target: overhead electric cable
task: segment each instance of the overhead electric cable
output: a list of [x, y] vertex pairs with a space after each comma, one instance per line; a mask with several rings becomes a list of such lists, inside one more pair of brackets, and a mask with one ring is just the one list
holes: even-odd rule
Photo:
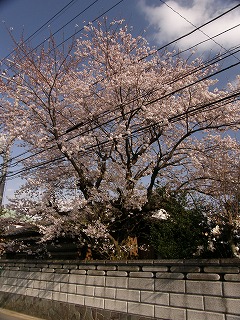
[[[167, 47], [180, 40], [181, 40], [194, 33], [205, 26], [213, 22], [227, 14], [233, 11], [239, 7], [240, 5], [240, 4], [239, 4], [235, 6], [226, 11], [214, 18], [208, 21], [200, 26], [189, 32], [177, 38], [162, 46], [155, 50], [158, 51], [159, 51]], [[149, 54], [142, 58], [143, 59], [144, 59], [152, 54]]]
[[[124, 0], [120, 0], [114, 5], [109, 8], [100, 15], [95, 18], [90, 22], [93, 23], [103, 16], [107, 13], [111, 11], [114, 8], [118, 6], [121, 2], [126, 1]], [[84, 27], [79, 30], [63, 41], [57, 46], [56, 45], [56, 49], [58, 47], [70, 39], [81, 31], [85, 30], [84, 29]], [[31, 53], [36, 49], [42, 44], [49, 39], [50, 39], [51, 36], [50, 36], [37, 46], [34, 48], [29, 52], [25, 56], [29, 55]], [[94, 4], [100, 0], [95, 0], [93, 3], [83, 10], [80, 12], [82, 13], [84, 12]], [[27, 82], [19, 73], [18, 76], [20, 75], [21, 79], [25, 82], [27, 83]], [[13, 66], [12, 64], [10, 67], [8, 65], [8, 70], [6, 70], [7, 72], [10, 68], [11, 70]], [[17, 74], [14, 74], [14, 78], [16, 75]], [[78, 16], [80, 15], [79, 13]], [[0, 76], [1, 78], [1, 74]], [[13, 63], [14, 65], [14, 62]]]
[[[222, 72], [230, 69], [240, 64], [240, 61], [238, 62], [226, 67], [225, 68], [215, 72], [213, 74], [206, 76], [205, 77], [195, 81], [194, 84], [197, 84], [198, 83], [204, 80], [209, 79], [209, 78]], [[165, 98], [182, 90], [183, 89], [178, 89], [176, 90], [172, 93], [167, 94], [163, 97]], [[146, 104], [151, 104], [160, 100], [162, 98], [160, 97], [158, 98], [157, 98]], [[193, 84], [189, 84], [185, 86], [184, 85], [184, 89], [191, 87]]]
[[[160, 100], [170, 96], [179, 92], [182, 90], [187, 88], [193, 85], [193, 84], [189, 84], [185, 86], [165, 95], [150, 101], [143, 105], [146, 106], [147, 106], [156, 102]], [[119, 119], [122, 116], [118, 116], [114, 118], [113, 118], [110, 120], [108, 120], [104, 123], [99, 124], [94, 128], [92, 128], [84, 132], [81, 132], [74, 136], [66, 140], [67, 141], [69, 141], [79, 136], [94, 130], [111, 122]], [[232, 64], [232, 65], [227, 67], [220, 71], [215, 72], [215, 74], [217, 74], [223, 71], [228, 70], [234, 66], [240, 64], [240, 62], [236, 62], [238, 63]], [[195, 84], [207, 79], [213, 75], [209, 75], [205, 77], [194, 82], [194, 84]], [[141, 109], [143, 107], [142, 106], [128, 112], [129, 113], [134, 112]], [[227, 98], [223, 98], [218, 102], [224, 101]], [[230, 97], [236, 97], [236, 94], [235, 94]], [[208, 106], [212, 103], [210, 101], [210, 103], [206, 105]], [[40, 153], [41, 153], [47, 150], [42, 150], [44, 151], [40, 151]], [[28, 159], [30, 156], [25, 159], [22, 160], [24, 160]], [[132, 101], [128, 102], [131, 103]], [[179, 115], [175, 116], [178, 117]], [[52, 148], [53, 147], [49, 148], [52, 149]], [[186, 114], [188, 113], [183, 113]]]
[[[51, 22], [55, 20], [60, 14], [67, 10], [67, 8], [73, 4], [73, 3], [77, 1], [78, 0], [72, 0], [59, 11], [55, 14], [46, 22], [34, 32], [24, 40], [25, 43], [30, 40], [37, 34], [45, 27]], [[16, 48], [15, 48], [6, 56], [1, 60], [1, 63], [13, 54], [16, 50]]]
[[[187, 113], [188, 114], [192, 115], [194, 111], [197, 111], [202, 110], [217, 103], [225, 102], [224, 103], [223, 105], [228, 104], [234, 100], [240, 95], [240, 91], [235, 91], [237, 92], [232, 93], [229, 95], [221, 98], [202, 105], [196, 107], [196, 110], [194, 108], [190, 110], [185, 112], [168, 118], [167, 121], [163, 122], [163, 121], [148, 125], [143, 127], [139, 127], [139, 128], [131, 132], [131, 135], [157, 125], [166, 125], [167, 122], [176, 122], [182, 120], [182, 117], [185, 117]], [[59, 161], [66, 161], [65, 155], [57, 158], [33, 165], [30, 167], [22, 169], [14, 173], [15, 172], [11, 172], [6, 176], [9, 178], [20, 174], [24, 172], [29, 171], [36, 168], [41, 167], [54, 162]], [[97, 147], [103, 145], [107, 143], [112, 143], [112, 139], [108, 139], [99, 143], [97, 143], [84, 148], [85, 149], [79, 153], [83, 153], [88, 152]], [[123, 134], [122, 138], [124, 138], [130, 134], [128, 133], [124, 134]], [[220, 104], [219, 108], [223, 106], [221, 105]], [[227, 101], [230, 100], [230, 102]]]
[[[210, 38], [197, 43], [198, 44], [192, 45], [193, 46], [186, 48], [188, 49], [181, 50], [177, 53], [174, 55], [172, 56], [174, 57], [180, 54], [188, 51], [194, 48], [195, 48], [201, 44], [202, 44], [211, 40], [232, 30], [240, 26], [240, 23], [238, 24], [215, 35], [211, 37]], [[227, 48], [226, 52], [229, 52], [231, 49], [232, 48], [228, 49]]]
[[[196, 25], [195, 25], [189, 20], [181, 14], [171, 6], [169, 4], [162, 0], [158, 0], [164, 4], [174, 12], [177, 14], [187, 22], [195, 28], [198, 28]], [[220, 46], [220, 48], [225, 50], [226, 51], [228, 50], [225, 48], [220, 44], [216, 41], [215, 42], [214, 37], [210, 37], [208, 34], [199, 28], [199, 29], [199, 33], [200, 32], [205, 35], [208, 39], [213, 41], [213, 42], [219, 46]], [[239, 62], [239, 58], [233, 55], [233, 57], [237, 59]]]
[[[56, 31], [53, 33], [47, 38], [31, 50], [30, 53], [35, 50], [37, 49], [52, 37], [64, 28], [74, 20], [81, 15], [86, 11], [91, 8], [94, 4], [98, 2], [100, 0], [96, 0], [94, 1], [80, 12], [73, 18], [66, 23]], [[84, 30], [84, 27], [83, 27], [72, 35], [67, 39], [60, 43], [57, 47], [64, 43], [70, 39], [78, 33]], [[125, 0], [121, 0], [120, 2], [124, 1]]]
[[[69, 128], [66, 133], [67, 133], [73, 130], [73, 128]], [[74, 129], [78, 128], [79, 127], [79, 124], [78, 124], [74, 126]], [[230, 11], [233, 10], [235, 7], [231, 9], [230, 9]], [[101, 16], [98, 17], [95, 20], [97, 20]], [[123, 1], [119, 1], [119, 3]], [[113, 112], [113, 111], [110, 111], [110, 112]], [[26, 154], [27, 152], [23, 154]], [[217, 17], [215, 18], [216, 19]], [[117, 5], [118, 3], [116, 5]], [[224, 14], [226, 14], [224, 13]], [[237, 7], [237, 6], [236, 6]], [[110, 10], [110, 9], [109, 9]], [[105, 11], [106, 12], [106, 11]], [[104, 13], [105, 14], [105, 13]], [[222, 16], [222, 15], [221, 15]], [[209, 22], [208, 22], [209, 23]], [[200, 26], [201, 27], [201, 26]], [[29, 152], [29, 151], [28, 151]], [[44, 152], [44, 151], [43, 152]]]
[[[240, 64], [240, 62], [231, 65], [226, 67], [227, 68], [222, 69], [208, 75], [180, 88], [169, 93], [154, 100], [149, 101], [144, 105], [146, 106], [155, 102], [161, 100], [177, 93], [196, 84], [220, 73], [230, 69]], [[106, 122], [98, 124], [98, 125], [92, 128], [79, 133], [76, 135], [67, 139], [66, 141], [69, 141], [77, 137], [77, 136], [85, 134], [111, 122], [119, 119], [122, 116], [118, 116], [107, 120]], [[118, 108], [120, 108], [134, 102], [141, 98], [143, 98], [147, 94], [142, 94], [142, 95], [135, 98], [131, 100], [126, 103], [119, 106], [103, 114], [102, 116], [105, 116], [109, 114], [109, 113], [116, 112]], [[61, 135], [58, 137], [60, 138], [68, 133], [77, 129], [80, 127], [88, 124], [90, 120], [87, 120], [85, 123], [81, 122], [72, 127], [68, 129]], [[24, 160], [26, 160], [53, 148], [57, 146], [52, 146], [50, 147], [30, 155], [29, 156], [14, 163], [12, 166], [15, 166]], [[188, 74], [181, 76], [180, 78], [176, 78], [171, 82], [167, 84], [170, 85], [174, 83], [179, 80], [182, 80], [187, 76], [191, 75], [193, 73], [186, 73]], [[127, 113], [126, 114], [137, 111], [141, 109], [141, 107], [139, 107], [132, 110]], [[26, 151], [26, 152], [11, 159], [11, 161], [29, 152], [30, 151]], [[54, 137], [53, 139], [48, 142], [50, 142], [55, 141]], [[204, 66], [205, 68], [212, 64], [211, 63], [208, 65]], [[159, 87], [152, 92], [159, 90]], [[197, 67], [197, 69], [195, 72], [199, 71]], [[221, 60], [224, 58], [220, 58]]]
[[[112, 6], [104, 12], [95, 18], [96, 19], [91, 20], [91, 23], [94, 23], [95, 22], [102, 17], [107, 13], [116, 7], [122, 2], [126, 0], [121, 0], [119, 1], [114, 5]], [[72, 35], [60, 43], [57, 47], [61, 46], [64, 43], [69, 40], [74, 36], [80, 32], [84, 30], [84, 27], [82, 28]]]
[[[202, 105], [196, 106], [192, 109], [190, 109], [185, 112], [178, 115], [173, 116], [168, 119], [169, 122], [176, 122], [185, 118], [186, 115], [195, 115], [199, 113], [199, 111], [208, 107], [211, 106], [216, 103], [215, 101], [211, 101], [207, 103], [205, 103]], [[217, 100], [217, 103], [219, 103], [227, 101], [227, 105], [228, 104], [231, 102], [235, 101], [236, 98], [240, 96], [240, 91], [238, 90], [237, 90], [233, 92], [232, 91], [230, 95], [223, 97]]]
[[[231, 8], [225, 12], [214, 18], [205, 23], [191, 31], [172, 41], [155, 50], [157, 51], [156, 52], [161, 50], [182, 39], [195, 32], [201, 28], [215, 21], [225, 15], [234, 10], [238, 7], [240, 6], [240, 4]], [[114, 8], [124, 1], [125, 0], [121, 0], [118, 2], [110, 8], [100, 15], [91, 21], [91, 23], [95, 22], [96, 21]], [[84, 28], [81, 28], [81, 29], [76, 32], [75, 32], [69, 37], [60, 43], [57, 47], [62, 45], [64, 43], [72, 38], [77, 34], [82, 31], [83, 31]], [[47, 39], [46, 39], [41, 43], [30, 51], [28, 54], [35, 50], [36, 49], [42, 44], [50, 38], [49, 36]], [[149, 54], [141, 58], [140, 60], [142, 60], [147, 57], [153, 54], [154, 52], [153, 53], [149, 53]]]
[[[175, 42], [179, 41], [180, 38], [182, 39], [205, 26], [209, 24], [214, 21], [215, 21], [225, 15], [234, 10], [238, 7], [240, 6], [240, 5], [237, 5], [235, 6], [223, 13], [213, 19], [210, 20], [202, 25], [198, 27], [196, 27], [196, 29], [182, 36], [181, 37], [174, 40], [169, 43], [164, 45], [164, 46], [157, 49], [156, 51], [159, 51], [164, 48], [174, 43]], [[140, 59], [139, 58], [139, 62], [144, 59], [153, 54], [154, 54], [154, 52], [147, 55]], [[65, 40], [61, 43], [60, 42], [59, 46], [65, 42], [66, 41], [70, 39], [72, 37], [69, 37], [69, 38]], [[214, 38], [219, 35], [225, 33], [223, 32], [217, 35], [212, 37], [213, 38]], [[227, 31], [229, 31], [233, 28], [231, 28]], [[210, 38], [209, 38], [208, 41], [212, 39]], [[96, 84], [99, 82], [101, 81], [97, 81]], [[96, 18], [96, 20], [98, 19], [100, 18]], [[77, 31], [80, 32], [81, 30]]]
[[[230, 69], [240, 64], [240, 62], [236, 62], [238, 63], [233, 64], [215, 72], [208, 75], [193, 82], [171, 92], [160, 97], [156, 99], [146, 103], [145, 106], [153, 103], [162, 99], [166, 98], [179, 92], [196, 84], [200, 82], [208, 79], [220, 73]], [[141, 98], [142, 98], [147, 95], [146, 94], [142, 94], [142, 95], [135, 98], [126, 103], [120, 105], [112, 110], [108, 111], [107, 114], [104, 114], [105, 117], [108, 113], [117, 111], [117, 109], [127, 105], [134, 102]], [[80, 123], [75, 125], [67, 130], [66, 129], [66, 133], [68, 133], [77, 129], [87, 123]], [[175, 79], [171, 82], [166, 84], [170, 85], [174, 83], [179, 80], [183, 80], [185, 77], [191, 75], [191, 73], [188, 73], [188, 74], [182, 77]], [[100, 126], [108, 123], [109, 122], [119, 119], [122, 116], [118, 116], [109, 120], [105, 123], [98, 125]], [[132, 110], [127, 113], [126, 114], [140, 110], [142, 106]], [[152, 92], [159, 90], [159, 87]], [[72, 139], [76, 137], [75, 135], [74, 137], [68, 139]], [[80, 133], [83, 134], [85, 133]]]
[[[91, 23], [93, 23], [116, 7], [122, 2], [126, 0], [120, 0], [114, 5], [109, 8], [101, 14], [92, 20]], [[27, 56], [42, 45], [54, 35], [62, 29], [62, 27], [59, 29], [54, 33], [35, 47], [30, 51], [26, 54], [23, 56]], [[84, 27], [77, 31], [69, 37], [56, 46], [56, 49], [67, 41], [73, 38], [75, 35], [84, 30]], [[100, 0], [95, 0], [93, 3], [88, 6], [77, 15], [74, 19], [81, 14], [83, 13], [93, 5]], [[5, 70], [6, 72], [11, 69], [12, 69], [13, 65], [9, 67]], [[73, 19], [71, 19], [70, 22], [66, 23], [65, 26], [72, 21]], [[21, 74], [19, 73], [17, 74], [18, 76], [20, 75], [21, 77]], [[25, 79], [22, 78], [24, 82], [26, 82]], [[17, 75], [16, 74], [14, 75], [15, 76]]]
[[[205, 23], [189, 33], [182, 36], [181, 38], [183, 38], [199, 29], [213, 21], [217, 20], [218, 19], [224, 15], [236, 9], [239, 5], [238, 5], [234, 7], [225, 12], [211, 20]], [[125, 0], [121, 0], [113, 6], [107, 10], [102, 14], [93, 20], [92, 19], [92, 23], [99, 19], [102, 16], [111, 10], [120, 3]], [[57, 46], [59, 46], [63, 44], [65, 42], [71, 38], [76, 34], [83, 30], [83, 28], [76, 33], [75, 33], [70, 37], [66, 39]], [[169, 43], [164, 46], [165, 47], [171, 44], [176, 41], [178, 41], [179, 38]], [[145, 58], [153, 54], [154, 53], [151, 53], [147, 55], [139, 60], [140, 61], [144, 58]], [[38, 46], [31, 50], [32, 51], [27, 54], [29, 54], [34, 50], [40, 46], [39, 44]], [[160, 47], [162, 48], [159, 48], [155, 51], [159, 51], [159, 50], [164, 47]], [[42, 42], [43, 44], [47, 39]], [[23, 80], [25, 81], [24, 78]]]
[[[60, 31], [75, 19], [78, 17], [90, 8], [96, 3], [100, 0], [96, 0], [94, 1], [84, 9], [73, 18], [66, 23], [60, 28], [39, 44], [31, 50], [28, 54], [32, 53], [32, 52], [38, 48], [51, 38], [53, 36]], [[122, 2], [126, 0], [121, 0], [116, 3], [116, 4], [112, 6], [104, 12], [92, 20], [91, 23], [93, 23], [100, 18], [117, 6]], [[70, 36], [59, 44], [57, 47], [61, 46], [61, 45], [74, 37], [75, 35], [84, 30], [84, 27], [82, 27], [82, 28], [77, 31], [76, 31]], [[41, 29], [44, 27], [42, 26], [23, 42], [27, 43], [25, 42]], [[7, 59], [10, 55], [16, 51], [16, 49], [15, 49], [7, 55], [1, 62], [2, 62]], [[44, 25], [44, 26], [50, 22], [52, 18], [49, 20]], [[72, 2], [77, 0], [72, 0], [67, 6]], [[62, 11], [66, 6], [61, 10], [59, 11]], [[54, 16], [55, 17], [58, 13]], [[21, 45], [23, 44], [22, 42]]]
[[[238, 92], [237, 97], [239, 94]], [[237, 96], [233, 97], [236, 98], [236, 97]], [[178, 121], [177, 119], [176, 121]], [[177, 117], [177, 116], [176, 115], [176, 117]]]

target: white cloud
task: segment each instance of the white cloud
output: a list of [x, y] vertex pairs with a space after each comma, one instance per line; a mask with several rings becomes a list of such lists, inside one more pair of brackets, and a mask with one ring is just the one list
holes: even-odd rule
[[[190, 1], [182, 0], [166, 0], [164, 4], [159, 1], [160, 5], [154, 6], [149, 4], [148, 0], [140, 0], [139, 3], [142, 11], [149, 22], [155, 29], [155, 41], [160, 45], [166, 44], [174, 40], [195, 29], [194, 25], [198, 27], [228, 10], [239, 3], [235, 1], [213, 0], [194, 0]], [[178, 41], [177, 46], [181, 49], [185, 49], [204, 41], [218, 34], [239, 24], [240, 22], [240, 9], [239, 7], [229, 13], [206, 26], [201, 29], [205, 34], [198, 30], [191, 35], [184, 38]], [[199, 46], [199, 50], [204, 51], [212, 49], [215, 51], [222, 51], [221, 46], [226, 49], [240, 44], [240, 26], [214, 39], [217, 42], [210, 40]]]

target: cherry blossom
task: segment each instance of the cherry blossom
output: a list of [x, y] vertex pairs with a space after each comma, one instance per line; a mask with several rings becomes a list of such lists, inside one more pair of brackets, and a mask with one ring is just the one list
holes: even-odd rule
[[[25, 169], [22, 173], [27, 182], [16, 194], [17, 208], [37, 217], [46, 240], [65, 232], [79, 234], [85, 231], [94, 235], [96, 230], [90, 226], [92, 221], [100, 221], [107, 235], [111, 235], [109, 229], [120, 216], [124, 222], [131, 212], [137, 216], [144, 211], [153, 192], [157, 180], [173, 184], [177, 187], [201, 170], [210, 175], [210, 167], [204, 170], [202, 160], [208, 153], [200, 153], [207, 149], [208, 140], [216, 147], [228, 129], [237, 130], [239, 123], [239, 102], [232, 100], [228, 104], [220, 102], [240, 85], [229, 85], [228, 91], [216, 90], [217, 80], [209, 77], [216, 69], [216, 65], [206, 65], [199, 58], [189, 61], [170, 52], [159, 52], [152, 48], [142, 36], [133, 37], [123, 21], [103, 22], [96, 26], [89, 24], [80, 38], [67, 47], [59, 48], [53, 38], [46, 45], [34, 50], [22, 41], [15, 51], [9, 63], [10, 77], [2, 79], [0, 84], [2, 95], [1, 102], [4, 131], [16, 136], [31, 156], [23, 158], [22, 163]], [[115, 243], [118, 239], [109, 242], [109, 246]], [[229, 160], [234, 160], [229, 153]], [[234, 144], [233, 140], [229, 138], [229, 142]], [[208, 107], [204, 106], [213, 103]]]

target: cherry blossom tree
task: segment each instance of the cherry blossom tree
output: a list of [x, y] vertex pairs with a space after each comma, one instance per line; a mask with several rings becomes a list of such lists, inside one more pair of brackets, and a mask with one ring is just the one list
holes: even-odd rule
[[[236, 129], [239, 122], [239, 102], [232, 100], [228, 103], [227, 97], [232, 93], [216, 89], [216, 80], [211, 79], [211, 75], [216, 69], [216, 64], [204, 64], [200, 59], [188, 60], [169, 52], [161, 53], [150, 47], [142, 36], [133, 37], [122, 21], [109, 23], [105, 21], [95, 26], [90, 24], [85, 28], [85, 32], [68, 47], [63, 44], [59, 47], [53, 38], [40, 47], [33, 49], [23, 41], [18, 44], [9, 64], [9, 78], [1, 81], [3, 117], [5, 129], [18, 137], [30, 156], [22, 162], [25, 169], [21, 173], [28, 183], [15, 195], [21, 199], [22, 210], [49, 221], [42, 228], [47, 238], [53, 237], [56, 233], [66, 231], [86, 235], [92, 227], [100, 227], [99, 236], [105, 228], [108, 240], [113, 246], [113, 250], [129, 236], [135, 236], [141, 229], [140, 221], [149, 209], [148, 203], [154, 192], [154, 186], [157, 180], [165, 181], [171, 177], [180, 177], [196, 156], [195, 149], [199, 145], [200, 133], [204, 136], [217, 133], [222, 134], [225, 130]], [[12, 105], [10, 101], [18, 99], [18, 104]]]
[[185, 176], [185, 180], [178, 184], [179, 189], [185, 188], [191, 191], [193, 190], [204, 195], [205, 203], [209, 205], [210, 210], [208, 216], [214, 227], [212, 234], [214, 238], [220, 237], [224, 234], [225, 240], [229, 245], [233, 256], [239, 257], [239, 247], [240, 217], [239, 207], [240, 201], [240, 190], [239, 186], [240, 178], [240, 147], [238, 139], [227, 135], [223, 137], [219, 135], [208, 135], [201, 141], [196, 144], [195, 155], [192, 159], [192, 164], [191, 168]]
[[0, 164], [0, 210], [2, 209], [3, 205], [3, 199], [6, 182], [7, 175], [10, 164], [11, 150], [14, 139], [11, 135], [2, 134], [1, 136], [0, 134], [0, 156], [2, 159], [1, 163]]

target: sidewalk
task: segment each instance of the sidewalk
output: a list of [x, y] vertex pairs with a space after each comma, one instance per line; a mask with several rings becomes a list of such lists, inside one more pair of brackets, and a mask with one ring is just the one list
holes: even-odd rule
[[45, 320], [43, 319], [42, 319], [27, 315], [15, 312], [11, 310], [3, 309], [0, 308], [0, 320]]

